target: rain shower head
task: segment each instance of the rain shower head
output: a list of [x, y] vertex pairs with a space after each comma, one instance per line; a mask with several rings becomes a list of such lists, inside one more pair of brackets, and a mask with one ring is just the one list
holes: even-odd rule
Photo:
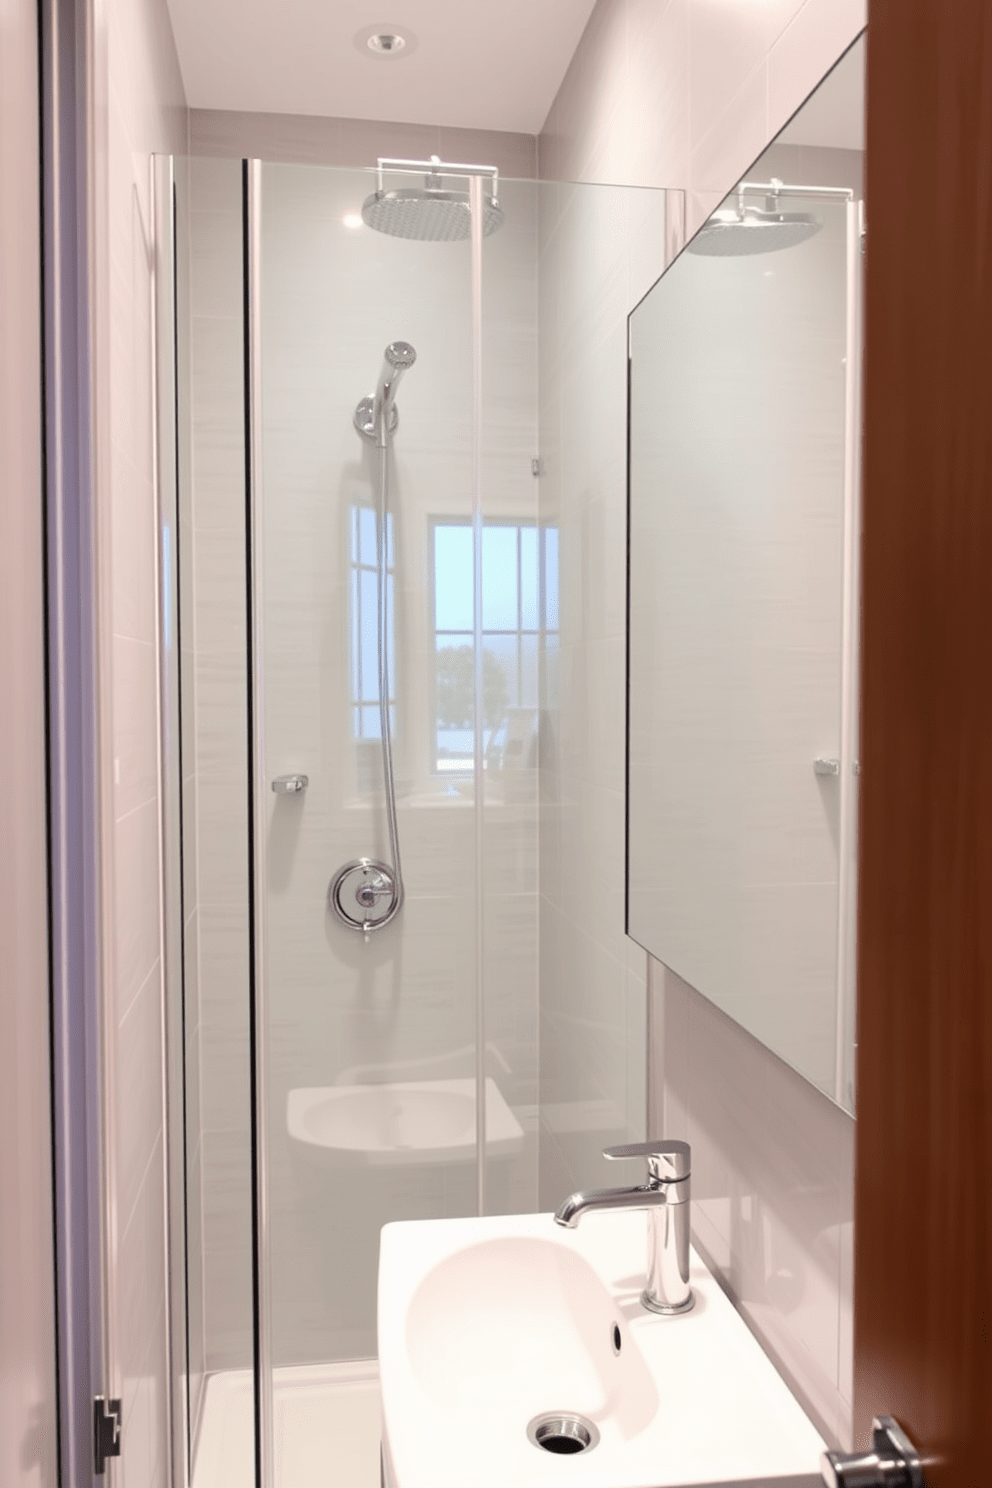
[[[471, 235], [471, 214], [469, 192], [443, 189], [441, 183], [442, 175], [471, 175], [490, 176], [492, 183], [491, 191], [483, 196], [483, 235], [488, 236], [497, 231], [504, 221], [504, 214], [497, 197], [497, 173], [495, 167], [466, 166], [447, 164], [432, 156], [429, 161], [420, 162], [382, 159], [378, 162], [379, 178], [378, 188], [363, 204], [362, 217], [366, 224], [379, 232], [404, 239], [437, 242], [467, 240]], [[382, 178], [385, 170], [425, 174], [424, 186], [385, 190]]]
[[688, 252], [705, 256], [748, 256], [787, 249], [806, 241], [821, 230], [822, 221], [812, 214], [783, 212], [746, 207], [742, 209], [724, 209], [713, 214], [688, 245]]
[[[467, 240], [471, 235], [471, 216], [468, 193], [422, 188], [407, 188], [394, 191], [377, 191], [368, 197], [363, 205], [362, 216], [367, 225], [380, 232], [399, 238], [434, 242]], [[488, 237], [501, 226], [504, 220], [504, 212], [494, 197], [485, 196], [483, 234]]]

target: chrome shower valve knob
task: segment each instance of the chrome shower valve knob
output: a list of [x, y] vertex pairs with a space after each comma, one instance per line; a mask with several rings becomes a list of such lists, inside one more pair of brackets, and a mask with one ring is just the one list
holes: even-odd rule
[[365, 857], [347, 863], [336, 874], [328, 889], [328, 904], [341, 922], [349, 928], [363, 933], [367, 939], [371, 932], [383, 928], [393, 920], [400, 910], [403, 900], [403, 888], [393, 869], [387, 863]]
[[360, 906], [365, 909], [374, 909], [377, 905], [379, 899], [386, 895], [392, 895], [394, 888], [393, 882], [378, 874], [362, 884], [355, 892], [355, 897]]

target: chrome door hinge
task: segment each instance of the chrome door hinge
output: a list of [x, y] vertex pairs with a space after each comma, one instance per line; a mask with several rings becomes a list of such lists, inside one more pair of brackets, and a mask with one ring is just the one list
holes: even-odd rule
[[96, 1475], [102, 1475], [105, 1471], [107, 1458], [121, 1456], [121, 1424], [122, 1412], [120, 1399], [107, 1399], [101, 1395], [94, 1398], [94, 1470]]
[[873, 1420], [873, 1450], [866, 1453], [847, 1454], [834, 1451], [825, 1452], [821, 1458], [822, 1479], [830, 1488], [900, 1488], [925, 1488], [920, 1458], [914, 1446], [893, 1417], [884, 1415]]

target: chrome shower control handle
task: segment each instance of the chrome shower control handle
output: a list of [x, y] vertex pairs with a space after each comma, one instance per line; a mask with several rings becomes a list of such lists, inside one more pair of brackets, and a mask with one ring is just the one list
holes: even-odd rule
[[394, 894], [394, 885], [380, 874], [364, 883], [355, 892], [355, 898], [363, 908], [374, 908], [381, 897]]
[[401, 909], [404, 896], [402, 881], [393, 867], [379, 860], [364, 857], [347, 863], [337, 872], [328, 889], [328, 904], [343, 924], [350, 929], [361, 932], [367, 941], [371, 932], [389, 925]]

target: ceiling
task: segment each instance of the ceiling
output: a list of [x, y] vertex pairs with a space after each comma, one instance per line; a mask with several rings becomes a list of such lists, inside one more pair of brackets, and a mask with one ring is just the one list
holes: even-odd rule
[[[375, 0], [168, 0], [188, 100], [190, 107], [375, 119], [535, 134], [540, 131], [596, 0], [387, 0], [381, 5]], [[373, 30], [409, 33], [415, 42], [399, 57], [377, 58], [354, 42], [355, 35]]]

